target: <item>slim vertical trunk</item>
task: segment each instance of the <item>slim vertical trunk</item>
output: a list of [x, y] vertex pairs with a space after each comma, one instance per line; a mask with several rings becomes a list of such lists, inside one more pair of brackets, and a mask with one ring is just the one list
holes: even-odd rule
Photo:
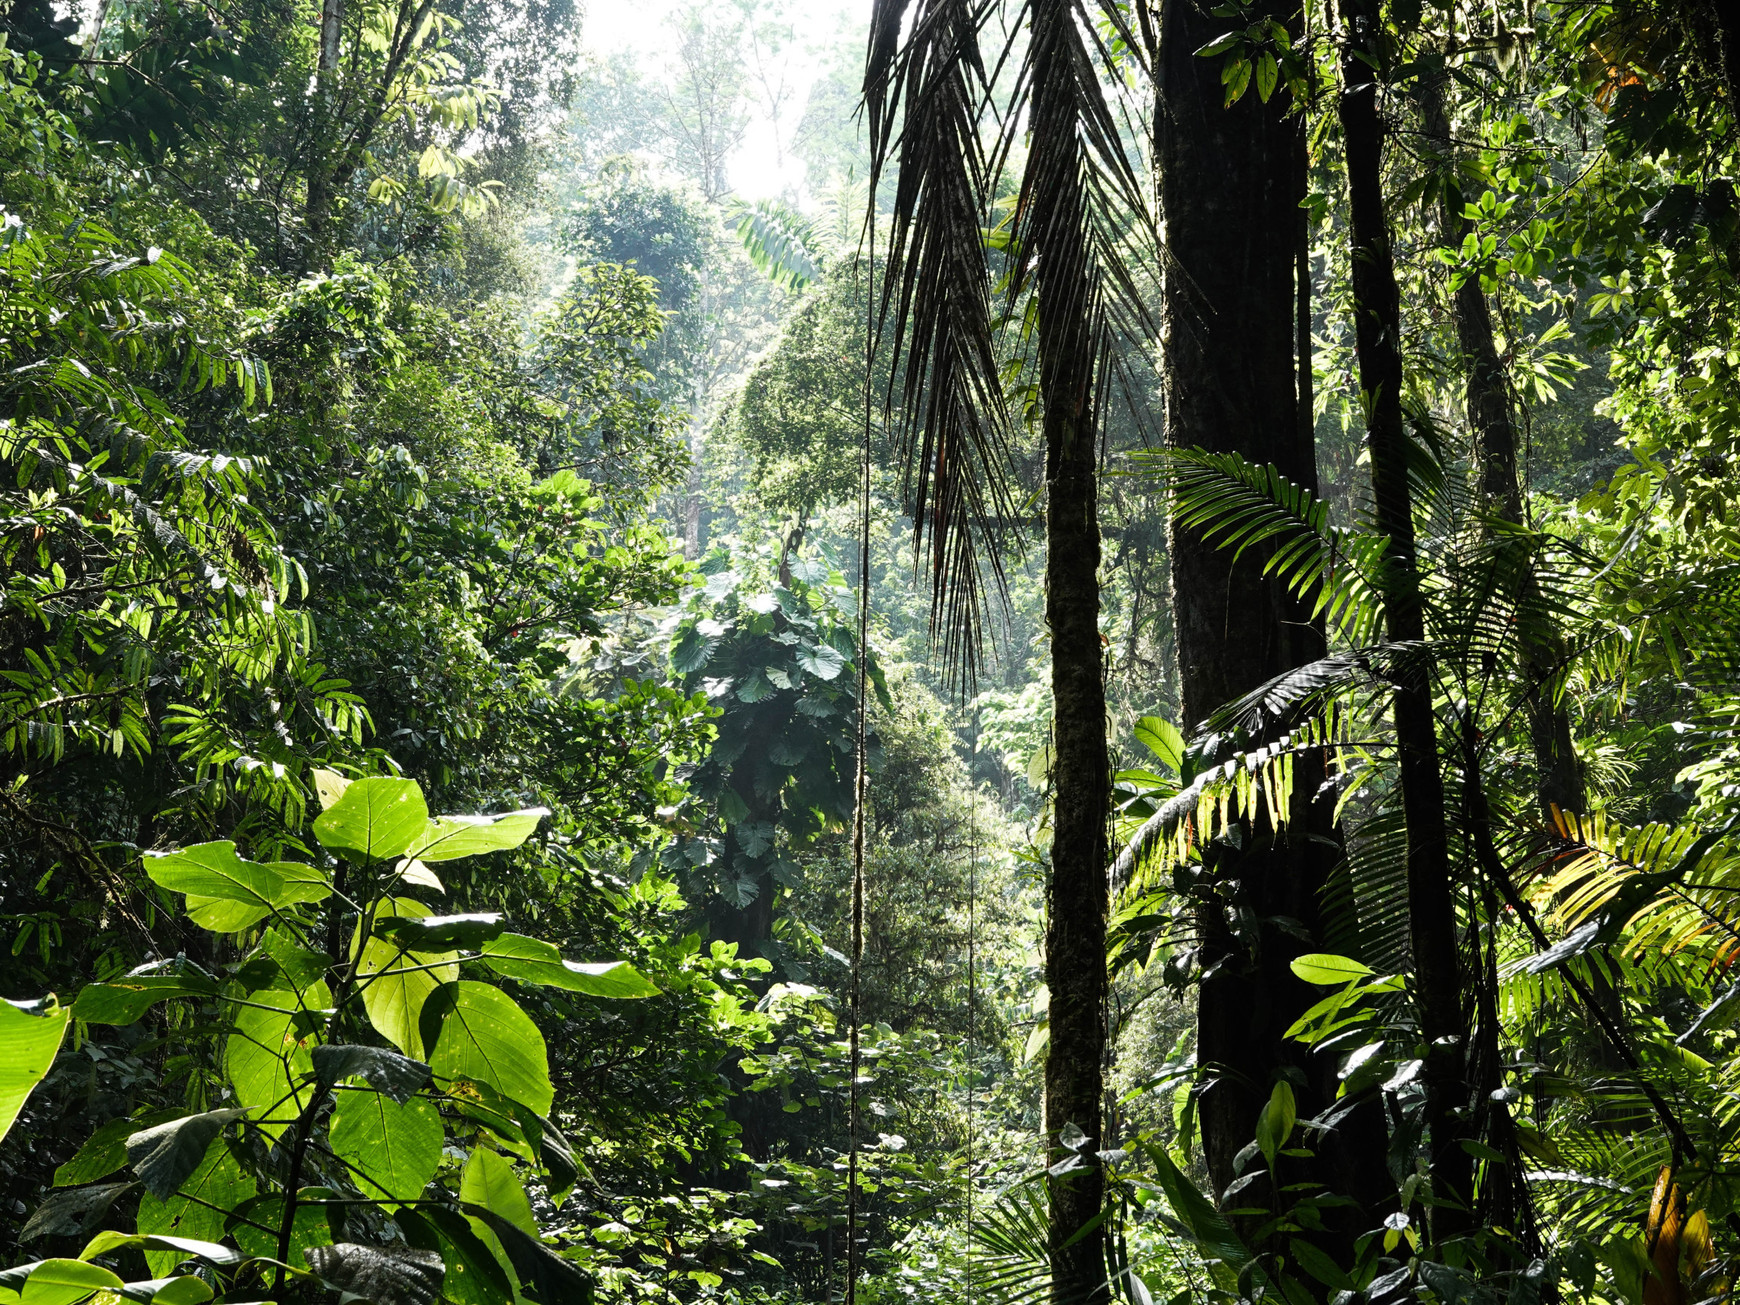
[[[1168, 0], [1162, 15], [1156, 154], [1168, 256], [1162, 305], [1162, 366], [1167, 446], [1236, 453], [1315, 490], [1317, 475], [1311, 419], [1310, 294], [1304, 220], [1304, 140], [1281, 91], [1265, 106], [1253, 92], [1227, 109], [1218, 61], [1194, 55], [1228, 25], [1191, 0]], [[1249, 920], [1297, 919], [1314, 938], [1319, 932], [1321, 889], [1339, 860], [1330, 803], [1315, 800], [1322, 776], [1310, 757], [1296, 758], [1295, 807], [1285, 831], [1262, 821], [1244, 831], [1242, 848], [1218, 847], [1211, 853], [1215, 893], [1198, 907], [1204, 977], [1198, 1001], [1197, 1060], [1216, 1075], [1199, 1102], [1203, 1147], [1217, 1195], [1232, 1181], [1234, 1158], [1252, 1140], [1259, 1113], [1280, 1073], [1301, 1072], [1300, 1115], [1313, 1116], [1335, 1100], [1334, 1066], [1285, 1038], [1286, 1030], [1320, 995], [1293, 975], [1288, 962], [1322, 946], [1263, 922], [1254, 946], [1233, 933], [1230, 910]], [[1324, 631], [1252, 553], [1241, 559], [1174, 524], [1171, 541], [1172, 585], [1185, 723], [1194, 726], [1218, 708], [1282, 673], [1325, 655]], [[1376, 1106], [1361, 1107], [1332, 1134], [1311, 1140], [1317, 1161], [1288, 1160], [1281, 1182], [1319, 1180], [1367, 1205], [1388, 1193], [1383, 1122]], [[1325, 1251], [1351, 1263], [1353, 1238], [1372, 1225], [1366, 1214], [1351, 1211], [1344, 1224], [1323, 1233]], [[1298, 7], [1281, 0], [1253, 13], [1296, 24]]]
[[307, 244], [303, 264], [309, 269], [324, 266], [324, 250], [333, 197], [333, 176], [335, 160], [330, 157], [332, 151], [339, 62], [344, 14], [344, 0], [322, 0], [313, 129], [310, 142], [304, 227]]
[[[1425, 638], [1424, 608], [1418, 569], [1405, 427], [1400, 399], [1403, 377], [1400, 306], [1382, 188], [1383, 125], [1377, 100], [1382, 18], [1378, 0], [1339, 0], [1342, 83], [1338, 99], [1348, 174], [1353, 304], [1357, 356], [1366, 409], [1375, 516], [1390, 545], [1381, 586], [1389, 638], [1394, 643], [1417, 643]], [[1444, 789], [1440, 772], [1429, 666], [1418, 655], [1404, 658], [1397, 671], [1393, 710], [1403, 811], [1406, 824], [1410, 935], [1421, 1037], [1426, 1047], [1426, 1118], [1436, 1199], [1432, 1232], [1439, 1241], [1465, 1230], [1472, 1173], [1470, 1156], [1461, 1148], [1455, 1111], [1466, 1104], [1462, 1049], [1461, 972], [1449, 863]]]
[[[1524, 521], [1516, 433], [1508, 388], [1494, 339], [1490, 312], [1478, 278], [1468, 277], [1453, 294], [1451, 304], [1459, 350], [1466, 373], [1466, 416], [1475, 439], [1475, 451], [1484, 509], [1494, 518], [1520, 525]], [[1550, 820], [1552, 808], [1581, 813], [1585, 801], [1584, 776], [1572, 742], [1569, 715], [1556, 698], [1564, 659], [1563, 637], [1545, 607], [1533, 570], [1526, 560], [1519, 581], [1519, 604], [1524, 618], [1519, 633], [1523, 677], [1529, 688], [1528, 718], [1537, 771], [1537, 791], [1543, 815]], [[1440, 237], [1446, 249], [1459, 249], [1466, 233], [1459, 188], [1454, 185], [1455, 152], [1446, 105], [1446, 72], [1422, 78], [1422, 127], [1445, 175], [1439, 194]]]
[[1046, 946], [1050, 1041], [1045, 1071], [1045, 1126], [1054, 1152], [1071, 1123], [1081, 1130], [1078, 1168], [1050, 1180], [1050, 1239], [1053, 1305], [1081, 1305], [1108, 1299], [1104, 1227], [1080, 1234], [1101, 1215], [1104, 1185], [1100, 1161], [1107, 988], [1105, 947], [1110, 789], [1098, 579], [1096, 347], [1103, 333], [1088, 248], [1073, 54], [1078, 50], [1074, 5], [1065, 0], [1043, 0], [1032, 7], [1033, 76], [1031, 156], [1078, 164], [1058, 168], [1048, 194], [1036, 195], [1033, 222], [1046, 250], [1035, 268], [1040, 382], [1046, 452], [1046, 616], [1051, 642], [1053, 710], [1053, 835]]

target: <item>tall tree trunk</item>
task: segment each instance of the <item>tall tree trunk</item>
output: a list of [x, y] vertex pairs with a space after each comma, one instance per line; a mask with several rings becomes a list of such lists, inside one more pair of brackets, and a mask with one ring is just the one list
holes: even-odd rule
[[[1390, 545], [1381, 587], [1388, 634], [1393, 643], [1418, 643], [1426, 634], [1408, 470], [1408, 442], [1400, 399], [1403, 378], [1400, 307], [1382, 186], [1383, 127], [1378, 101], [1382, 24], [1380, 0], [1339, 0], [1342, 82], [1338, 98], [1348, 174], [1353, 306], [1357, 360], [1366, 410], [1375, 516]], [[1403, 811], [1406, 826], [1410, 937], [1421, 1038], [1426, 1047], [1426, 1115], [1434, 1196], [1433, 1235], [1440, 1242], [1467, 1229], [1472, 1175], [1471, 1157], [1463, 1149], [1455, 1112], [1467, 1104], [1461, 1010], [1461, 971], [1448, 851], [1444, 787], [1440, 772], [1430, 670], [1423, 656], [1403, 657], [1396, 670], [1393, 712]]]
[[[1304, 139], [1280, 91], [1265, 106], [1253, 92], [1226, 108], [1219, 62], [1193, 53], [1224, 31], [1228, 23], [1191, 0], [1168, 0], [1163, 12], [1156, 158], [1167, 251], [1161, 327], [1166, 443], [1171, 447], [1236, 453], [1255, 463], [1272, 463], [1291, 480], [1315, 491], [1317, 476], [1311, 413], [1309, 268], [1302, 200], [1305, 188]], [[1216, 1193], [1225, 1191], [1277, 1078], [1294, 1070], [1309, 1086], [1298, 1091], [1302, 1117], [1329, 1107], [1335, 1099], [1334, 1063], [1285, 1038], [1287, 1028], [1321, 995], [1291, 973], [1290, 960], [1321, 947], [1266, 922], [1288, 916], [1319, 939], [1322, 887], [1339, 862], [1331, 801], [1317, 800], [1322, 768], [1303, 755], [1296, 759], [1295, 804], [1285, 831], [1265, 821], [1244, 831], [1241, 848], [1217, 847], [1211, 857], [1213, 889], [1198, 906], [1203, 980], [1198, 998], [1197, 1060], [1215, 1074], [1199, 1105], [1204, 1151]], [[1175, 524], [1171, 535], [1172, 585], [1185, 723], [1194, 726], [1224, 704], [1326, 651], [1323, 629], [1251, 553], [1241, 559]], [[1320, 1153], [1317, 1163], [1289, 1161], [1284, 1181], [1317, 1179], [1365, 1204], [1383, 1200], [1390, 1192], [1381, 1106], [1360, 1108], [1332, 1134], [1306, 1142]], [[1324, 1249], [1351, 1263], [1354, 1236], [1372, 1226], [1365, 1214], [1353, 1210], [1328, 1233]], [[1281, 0], [1250, 15], [1297, 25], [1298, 9]], [[1231, 915], [1262, 921], [1255, 939], [1235, 935]]]
[[[1096, 344], [1101, 334], [1086, 233], [1087, 210], [1080, 167], [1065, 167], [1053, 192], [1040, 198], [1046, 255], [1037, 261], [1038, 349], [1046, 458], [1046, 614], [1051, 646], [1053, 710], [1053, 834], [1046, 942], [1050, 1042], [1045, 1071], [1045, 1126], [1055, 1154], [1072, 1124], [1081, 1132], [1075, 1169], [1050, 1179], [1050, 1242], [1053, 1305], [1081, 1305], [1108, 1300], [1104, 1227], [1080, 1233], [1101, 1215], [1105, 1182], [1100, 1162], [1107, 993], [1105, 942], [1111, 790], [1099, 610], [1100, 535], [1097, 517]], [[1034, 86], [1031, 113], [1033, 157], [1080, 162], [1082, 150], [1073, 58], [1078, 48], [1074, 5], [1066, 0], [1040, 0], [1032, 9]]]
[[[1460, 355], [1466, 372], [1466, 416], [1475, 439], [1475, 450], [1483, 507], [1493, 518], [1519, 525], [1524, 523], [1522, 487], [1512, 406], [1485, 296], [1477, 277], [1469, 277], [1453, 292], [1451, 305]], [[1530, 558], [1522, 558], [1518, 598], [1523, 617], [1519, 631], [1522, 672], [1528, 688], [1528, 719], [1537, 772], [1537, 791], [1543, 815], [1550, 820], [1552, 808], [1581, 813], [1585, 804], [1584, 774], [1572, 742], [1569, 717], [1558, 697], [1565, 658], [1563, 637], [1545, 606]], [[1467, 231], [1455, 169], [1456, 157], [1446, 103], [1447, 70], [1421, 78], [1422, 129], [1443, 173], [1438, 195], [1441, 242], [1448, 250], [1460, 249]]]
[[322, 0], [314, 111], [314, 126], [310, 136], [304, 227], [306, 246], [303, 255], [304, 270], [324, 267], [328, 225], [334, 196], [333, 176], [335, 161], [331, 156], [334, 144], [338, 72], [344, 17], [344, 0]]

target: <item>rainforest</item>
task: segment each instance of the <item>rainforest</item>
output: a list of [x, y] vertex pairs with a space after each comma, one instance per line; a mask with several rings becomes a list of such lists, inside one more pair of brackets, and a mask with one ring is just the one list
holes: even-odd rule
[[1695, 1305], [1740, 1292], [1740, 5], [1690, 0], [0, 0], [0, 1305]]

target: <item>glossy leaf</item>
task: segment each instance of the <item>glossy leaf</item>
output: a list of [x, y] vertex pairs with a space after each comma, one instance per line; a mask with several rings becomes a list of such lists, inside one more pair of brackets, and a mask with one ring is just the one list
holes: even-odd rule
[[542, 940], [509, 933], [486, 943], [482, 950], [482, 960], [500, 975], [521, 981], [606, 998], [642, 998], [657, 995], [660, 990], [627, 962], [582, 963], [565, 960], [555, 946]]
[[30, 1093], [47, 1074], [58, 1052], [68, 1022], [69, 1012], [50, 997], [38, 1002], [21, 1003], [8, 1000], [0, 1001], [0, 1140], [9, 1132]]
[[376, 916], [374, 933], [388, 938], [396, 945], [409, 951], [428, 952], [455, 947], [475, 949], [487, 941], [499, 936], [507, 927], [505, 917], [498, 913], [479, 913], [451, 916]]
[[378, 1092], [340, 1091], [330, 1122], [329, 1143], [335, 1155], [358, 1171], [357, 1188], [370, 1198], [406, 1201], [418, 1198], [440, 1165], [444, 1132], [440, 1116], [433, 1103], [418, 1097], [399, 1104]]
[[[373, 1027], [410, 1058], [425, 1059], [425, 1046], [420, 1031], [420, 1015], [430, 994], [458, 977], [457, 952], [448, 950], [426, 953], [409, 952], [387, 938], [373, 935], [363, 942], [357, 970], [365, 1008]], [[375, 904], [376, 921], [384, 916], [427, 917], [429, 909], [412, 898], [389, 898]]]
[[438, 1079], [453, 1082], [469, 1080], [483, 1082], [507, 1097], [525, 1104], [541, 1115], [548, 1115], [554, 1099], [545, 1040], [533, 1022], [509, 996], [490, 984], [462, 980], [439, 988], [423, 1013], [424, 1038], [430, 1038], [432, 1023], [438, 1027], [429, 1061]]
[[1373, 976], [1375, 971], [1358, 961], [1345, 957], [1327, 954], [1307, 954], [1290, 961], [1290, 968], [1295, 975], [1306, 982], [1321, 985], [1337, 985]]
[[430, 822], [421, 788], [411, 779], [370, 778], [351, 781], [340, 797], [314, 820], [314, 833], [325, 849], [356, 860], [379, 860], [402, 857]]
[[88, 1023], [123, 1026], [137, 1022], [149, 1008], [159, 1002], [184, 997], [209, 998], [218, 995], [219, 984], [199, 974], [182, 975], [155, 975], [123, 978], [109, 983], [91, 984], [80, 990], [72, 1009], [74, 1017]]
[[294, 863], [258, 863], [239, 858], [232, 841], [220, 841], [190, 846], [173, 852], [145, 854], [144, 865], [148, 876], [163, 889], [186, 894], [189, 917], [202, 928], [226, 934], [248, 928], [275, 911], [297, 904], [318, 902], [330, 895], [330, 885], [318, 868]]
[[432, 819], [403, 855], [428, 863], [438, 863], [491, 852], [510, 850], [519, 846], [535, 832], [542, 818], [550, 814], [549, 808], [539, 807], [493, 816], [445, 816]]

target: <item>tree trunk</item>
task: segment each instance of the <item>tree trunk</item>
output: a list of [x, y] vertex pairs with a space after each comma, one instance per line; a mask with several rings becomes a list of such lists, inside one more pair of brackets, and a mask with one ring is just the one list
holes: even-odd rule
[[[1388, 536], [1389, 552], [1381, 586], [1388, 634], [1392, 643], [1419, 643], [1425, 633], [1408, 468], [1408, 442], [1400, 399], [1403, 378], [1400, 306], [1382, 188], [1383, 127], [1377, 98], [1382, 22], [1378, 0], [1339, 0], [1342, 82], [1338, 99], [1348, 174], [1353, 310], [1360, 381], [1366, 407], [1374, 509], [1379, 528]], [[1440, 772], [1430, 670], [1423, 656], [1404, 656], [1396, 668], [1393, 711], [1403, 811], [1406, 827], [1410, 934], [1417, 1007], [1426, 1054], [1426, 1114], [1434, 1195], [1433, 1236], [1440, 1242], [1467, 1229], [1472, 1174], [1471, 1158], [1461, 1147], [1455, 1111], [1465, 1105], [1461, 970], [1449, 865], [1444, 789]]]
[[[1219, 62], [1193, 53], [1226, 30], [1227, 22], [1189, 0], [1168, 0], [1162, 15], [1156, 156], [1168, 254], [1161, 319], [1166, 445], [1237, 453], [1315, 491], [1317, 476], [1311, 414], [1309, 265], [1301, 200], [1305, 189], [1304, 139], [1280, 91], [1265, 106], [1253, 91], [1227, 109]], [[1339, 862], [1331, 801], [1315, 799], [1323, 774], [1305, 755], [1296, 759], [1295, 802], [1286, 831], [1263, 821], [1243, 828], [1240, 848], [1217, 847], [1211, 861], [1213, 888], [1198, 907], [1203, 979], [1198, 1000], [1197, 1061], [1215, 1074], [1199, 1105], [1204, 1150], [1216, 1194], [1225, 1190], [1277, 1078], [1295, 1070], [1308, 1086], [1298, 1088], [1300, 1116], [1311, 1116], [1334, 1102], [1334, 1064], [1285, 1038], [1286, 1029], [1321, 995], [1290, 972], [1292, 958], [1324, 948], [1265, 922], [1254, 939], [1235, 937], [1231, 917], [1298, 920], [1315, 940], [1320, 933], [1322, 887]], [[1172, 585], [1185, 725], [1198, 726], [1211, 712], [1280, 674], [1325, 655], [1324, 630], [1252, 552], [1241, 559], [1175, 524], [1171, 533]], [[1365, 1204], [1380, 1202], [1392, 1191], [1385, 1169], [1385, 1132], [1379, 1106], [1364, 1106], [1329, 1136], [1304, 1142], [1318, 1149], [1318, 1161], [1290, 1165], [1284, 1181], [1315, 1179]], [[1324, 1250], [1351, 1263], [1353, 1238], [1372, 1225], [1364, 1214], [1351, 1210], [1326, 1236]], [[1282, 0], [1251, 14], [1297, 25], [1298, 9]]]
[[[1099, 311], [1086, 244], [1086, 205], [1078, 168], [1065, 168], [1061, 185], [1040, 199], [1046, 256], [1037, 260], [1038, 351], [1046, 458], [1046, 616], [1051, 644], [1053, 711], [1053, 830], [1046, 941], [1050, 1039], [1044, 1083], [1045, 1129], [1055, 1158], [1072, 1123], [1081, 1133], [1078, 1168], [1050, 1179], [1050, 1243], [1053, 1305], [1090, 1305], [1108, 1300], [1104, 1227], [1079, 1234], [1102, 1214], [1104, 1183], [1100, 1162], [1107, 989], [1105, 945], [1111, 792], [1099, 609], [1100, 538], [1097, 517], [1097, 408], [1094, 400]], [[1078, 41], [1073, 3], [1045, 0], [1031, 9], [1034, 76], [1031, 152], [1034, 158], [1080, 159], [1081, 147], [1071, 59]]]
[[[1468, 277], [1453, 293], [1451, 303], [1459, 350], [1466, 373], [1466, 416], [1473, 434], [1483, 507], [1493, 518], [1519, 525], [1524, 523], [1522, 488], [1511, 402], [1485, 296], [1477, 277]], [[1569, 716], [1558, 699], [1565, 659], [1564, 640], [1543, 600], [1530, 558], [1523, 558], [1518, 581], [1520, 660], [1528, 695], [1528, 719], [1537, 772], [1537, 791], [1543, 816], [1550, 821], [1553, 808], [1580, 813], [1585, 805], [1584, 775], [1572, 742]], [[1421, 79], [1422, 125], [1429, 146], [1437, 152], [1442, 175], [1438, 196], [1441, 241], [1447, 250], [1460, 249], [1467, 230], [1455, 168], [1456, 156], [1446, 104], [1446, 71]]]
[[303, 258], [304, 271], [326, 266], [324, 252], [334, 195], [332, 150], [335, 125], [338, 71], [344, 16], [344, 0], [322, 0], [313, 129], [310, 141], [304, 223], [305, 248]]

